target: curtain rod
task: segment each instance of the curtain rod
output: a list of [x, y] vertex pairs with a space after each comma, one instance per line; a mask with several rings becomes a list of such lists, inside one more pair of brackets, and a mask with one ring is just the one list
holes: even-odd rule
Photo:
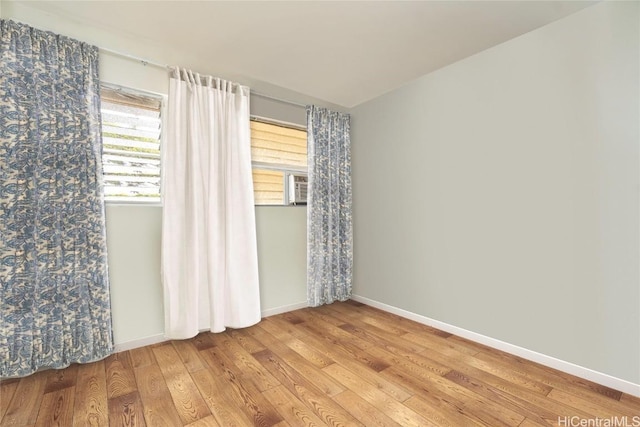
[[258, 92], [252, 90], [250, 93], [253, 95], [264, 98], [274, 101], [287, 104], [298, 107], [302, 108], [306, 108], [306, 104], [304, 104], [284, 99], [279, 98], [269, 95], [268, 95]]
[[[105, 53], [117, 56], [137, 62], [141, 63], [145, 66], [149, 65], [158, 68], [169, 70], [173, 69], [171, 66], [142, 58], [129, 54], [124, 53], [110, 49], [99, 47], [99, 50]], [[306, 108], [306, 105], [292, 101], [280, 98], [275, 97], [265, 94], [251, 90], [251, 94], [277, 102], [283, 103], [302, 108]]]
[[150, 65], [155, 67], [169, 70], [171, 68], [168, 64], [163, 64], [135, 56], [130, 54], [120, 52], [110, 49], [99, 47], [99, 50], [105, 53], [111, 54], [113, 55], [122, 57], [136, 62], [140, 62], [144, 65]]

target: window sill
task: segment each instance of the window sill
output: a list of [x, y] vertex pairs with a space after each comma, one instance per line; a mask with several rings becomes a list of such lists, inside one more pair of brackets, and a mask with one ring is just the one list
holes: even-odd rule
[[162, 207], [162, 201], [158, 199], [152, 200], [126, 200], [105, 200], [105, 206], [131, 206], [152, 207]]

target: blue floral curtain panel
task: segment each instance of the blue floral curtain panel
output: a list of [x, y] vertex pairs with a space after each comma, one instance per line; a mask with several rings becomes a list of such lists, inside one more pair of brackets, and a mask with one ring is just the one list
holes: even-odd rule
[[334, 112], [314, 106], [307, 106], [308, 164], [309, 181], [308, 196], [307, 276], [308, 302], [310, 306], [329, 304], [337, 300], [342, 301], [351, 298], [353, 263], [351, 165], [350, 142], [350, 118], [349, 114]]
[[83, 363], [103, 358], [113, 351], [106, 253], [105, 224], [102, 182], [98, 63], [98, 48], [74, 40], [10, 21], [0, 19], [0, 377], [24, 376], [44, 367], [62, 368], [76, 362]]

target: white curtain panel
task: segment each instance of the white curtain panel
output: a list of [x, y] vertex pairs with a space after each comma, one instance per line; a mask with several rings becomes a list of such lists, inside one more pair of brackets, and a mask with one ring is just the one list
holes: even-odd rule
[[250, 326], [260, 321], [259, 284], [250, 140], [249, 88], [234, 83], [176, 68], [170, 79], [167, 125], [163, 153], [162, 277], [164, 290], [165, 320], [165, 335], [171, 339], [191, 338], [201, 331], [222, 332], [226, 327], [239, 328]]

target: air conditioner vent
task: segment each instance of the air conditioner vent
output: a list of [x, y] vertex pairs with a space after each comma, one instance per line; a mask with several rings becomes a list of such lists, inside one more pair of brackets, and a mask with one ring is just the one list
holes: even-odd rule
[[293, 175], [289, 175], [289, 204], [299, 205], [308, 203], [307, 202], [308, 177], [303, 175], [295, 175], [291, 174]]

